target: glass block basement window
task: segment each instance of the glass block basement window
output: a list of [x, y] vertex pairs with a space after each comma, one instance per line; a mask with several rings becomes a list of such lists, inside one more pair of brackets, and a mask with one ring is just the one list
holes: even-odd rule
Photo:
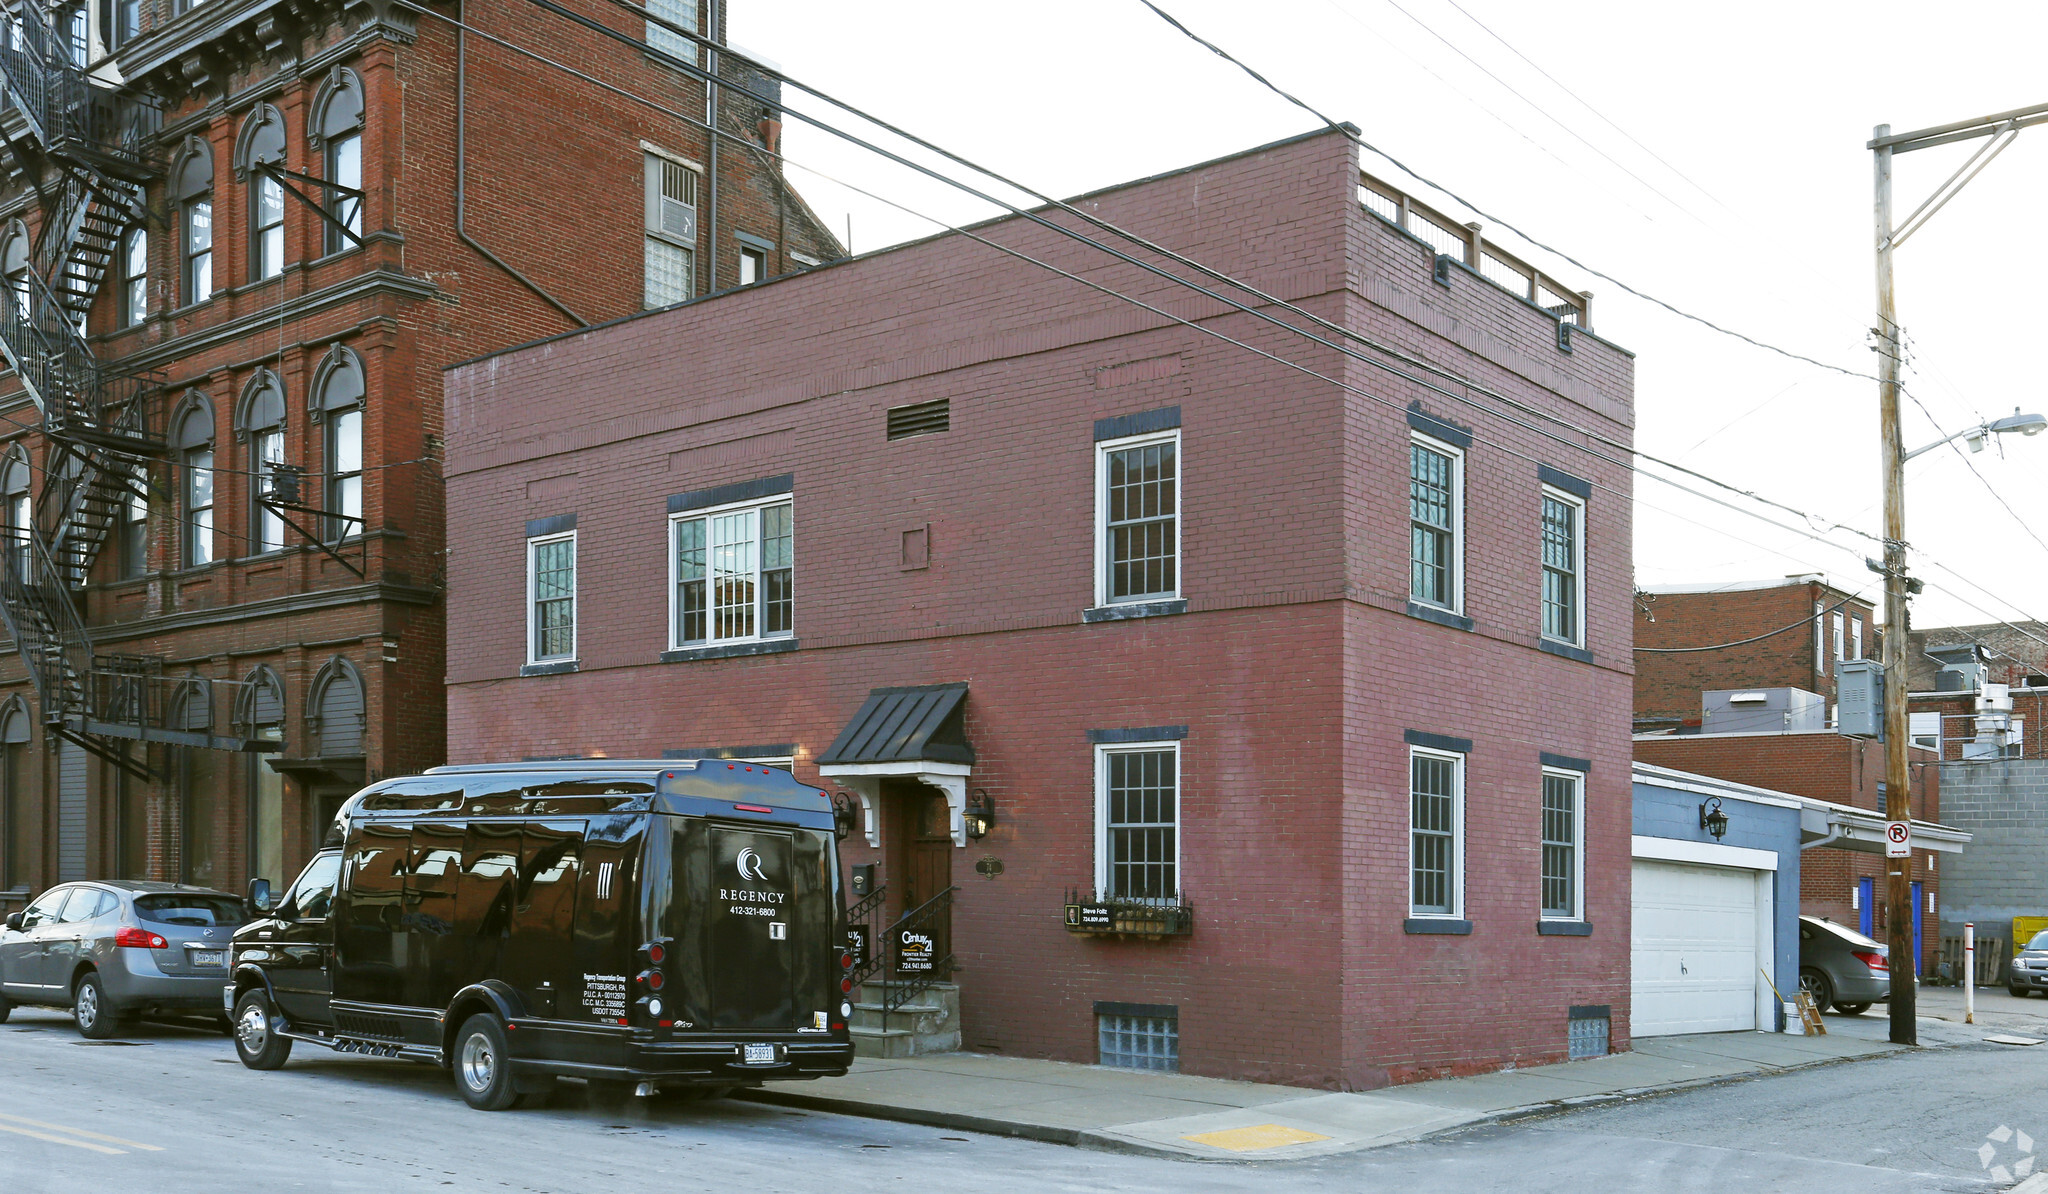
[[1573, 1006], [1570, 1010], [1568, 1037], [1568, 1060], [1579, 1060], [1605, 1056], [1609, 1053], [1610, 1008], [1606, 1006]]
[[1158, 1071], [1177, 1072], [1179, 1068], [1177, 1017], [1112, 1014], [1099, 1014], [1098, 1018], [1099, 1036], [1099, 1064], [1111, 1067]]

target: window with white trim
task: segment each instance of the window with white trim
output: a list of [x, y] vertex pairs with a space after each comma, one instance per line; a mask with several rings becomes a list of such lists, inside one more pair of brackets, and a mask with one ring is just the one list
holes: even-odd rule
[[1463, 755], [1411, 746], [1411, 917], [1458, 917], [1462, 912], [1463, 848]]
[[1942, 748], [1942, 714], [1938, 711], [1931, 712], [1909, 712], [1909, 736], [1913, 744], [1938, 751]]
[[645, 306], [656, 309], [682, 302], [694, 296], [695, 258], [699, 172], [677, 161], [658, 154], [645, 153]]
[[1843, 613], [1838, 610], [1831, 615], [1831, 623], [1833, 646], [1833, 658], [1838, 662], [1844, 660], [1846, 647], [1845, 642], [1845, 622]]
[[1542, 490], [1542, 636], [1571, 645], [1580, 645], [1583, 637], [1584, 548], [1584, 502], [1574, 496], [1547, 487]]
[[576, 658], [576, 532], [528, 539], [527, 546], [529, 663], [540, 663], [568, 660]]
[[1850, 624], [1853, 654], [1851, 658], [1860, 659], [1865, 659], [1864, 632], [1864, 619], [1859, 615], [1851, 618]]
[[1179, 430], [1097, 443], [1098, 524], [1097, 533], [1098, 605], [1177, 598], [1180, 593]]
[[1179, 845], [1179, 742], [1160, 742], [1097, 747], [1096, 766], [1097, 808], [1097, 891], [1100, 899], [1169, 904], [1180, 898]]
[[1462, 452], [1449, 444], [1415, 435], [1410, 442], [1411, 566], [1411, 600], [1459, 613], [1462, 600]]
[[1544, 918], [1577, 920], [1583, 918], [1582, 891], [1583, 791], [1584, 773], [1545, 767], [1541, 779], [1541, 914]]
[[671, 516], [671, 648], [682, 648], [785, 638], [793, 634], [794, 584], [794, 543], [793, 504], [786, 498], [771, 504], [725, 507]]

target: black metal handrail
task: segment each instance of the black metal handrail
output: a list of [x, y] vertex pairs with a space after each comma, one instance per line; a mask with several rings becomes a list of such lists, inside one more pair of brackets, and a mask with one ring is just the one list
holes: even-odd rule
[[870, 893], [848, 908], [845, 918], [851, 932], [857, 925], [862, 931], [863, 947], [857, 954], [851, 977], [856, 984], [864, 983], [882, 968], [885, 951], [882, 947], [885, 924], [885, 909], [886, 885], [877, 885]]
[[886, 1032], [889, 1015], [903, 1007], [932, 986], [949, 979], [957, 965], [951, 947], [951, 906], [958, 887], [949, 887], [905, 914], [890, 926], [887, 947], [889, 977], [883, 986], [883, 1027]]

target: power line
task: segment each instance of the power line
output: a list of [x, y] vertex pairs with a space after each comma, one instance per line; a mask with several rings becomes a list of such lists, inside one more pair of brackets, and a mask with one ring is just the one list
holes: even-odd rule
[[1745, 639], [1705, 646], [1681, 648], [1663, 648], [1633, 647], [1635, 653], [1675, 654], [1709, 652], [1747, 645], [1766, 640], [1811, 625], [1816, 620], [1841, 609], [1852, 602], [1862, 600], [1867, 588], [1846, 598], [1825, 610], [1818, 611], [1787, 626]]
[[1725, 210], [1727, 206], [1713, 193], [1655, 152], [1554, 76], [1461, 5], [1455, 0], [1444, 1], [1592, 114], [1700, 193]]
[[[1039, 267], [1084, 286], [1084, 287], [1131, 304], [1174, 323], [1249, 352], [1380, 404], [1405, 412], [1406, 408], [1386, 398], [1371, 393], [1344, 381], [1329, 377], [1289, 360], [1231, 337], [1184, 317], [1178, 316], [1096, 282], [1061, 269], [1022, 252], [993, 241], [965, 228], [959, 227], [798, 163], [794, 163], [779, 153], [771, 155], [779, 160], [830, 179], [843, 187], [924, 220], [997, 251]], [[1267, 319], [1276, 325], [1321, 343], [1329, 343], [1283, 321], [1273, 319], [1225, 297], [1215, 294], [1185, 279], [1159, 269], [1158, 267], [1137, 260], [1087, 237], [1031, 213], [1015, 208], [945, 175], [903, 159], [901, 156], [873, 146], [817, 118], [809, 116], [807, 114], [791, 112], [806, 122], [869, 149], [892, 161], [902, 164], [928, 176], [963, 190], [987, 201], [1009, 208], [1014, 213], [1030, 219], [1036, 223], [1088, 245], [1112, 254], [1119, 258], [1173, 282], [1247, 312]], [[801, 82], [790, 78], [777, 70], [755, 62], [743, 55], [725, 49], [693, 32], [656, 17], [626, 0], [611, 0], [616, 6], [634, 12], [659, 25], [664, 25], [700, 44], [713, 46], [719, 53], [746, 62], [765, 73], [845, 109], [855, 115], [926, 147], [967, 167], [1028, 193], [1030, 190], [928, 142], [924, 142], [847, 104], [833, 99]], [[733, 140], [742, 140], [734, 135], [690, 116], [665, 107], [662, 105], [554, 61], [489, 33], [473, 28], [456, 19], [428, 9], [412, 2], [412, 0], [397, 0], [402, 6], [479, 34], [487, 39], [528, 57], [586, 80], [608, 90], [718, 136], [723, 136]], [[707, 82], [713, 81], [713, 77], [695, 66], [671, 55], [667, 55], [647, 48], [643, 43], [562, 9], [548, 0], [531, 0], [537, 6], [560, 15], [621, 42], [636, 47]], [[1818, 542], [1853, 555], [1857, 553], [1839, 544], [1811, 532], [1784, 525], [1753, 511], [1749, 511], [1714, 498], [1664, 477], [1641, 473], [1640, 470], [1632, 470], [1640, 475], [1647, 475], [1683, 491], [1726, 506], [1730, 509], [1754, 517], [1774, 527]], [[1671, 465], [1678, 470], [1707, 480], [1731, 491], [1764, 503], [1773, 505], [1810, 521], [1819, 521], [1816, 517], [1788, 506], [1779, 504], [1682, 466]], [[1533, 462], [1537, 459], [1498, 442], [1485, 439], [1483, 437], [1474, 437], [1516, 457]], [[774, 102], [743, 87], [721, 82], [721, 85], [765, 103]], [[1596, 487], [1620, 497], [1633, 499], [1633, 495], [1596, 482]], [[1876, 537], [1851, 527], [1841, 526], [1840, 524], [1829, 524], [1831, 528], [1845, 530], [1875, 540]], [[1257, 293], [1254, 289], [1233, 279], [1227, 279], [1227, 276], [1217, 275], [1221, 280], [1228, 280], [1232, 284], [1251, 292]], [[1156, 249], [1157, 247], [1125, 233], [1121, 234], [1135, 243], [1143, 243]], [[1467, 399], [1459, 399], [1480, 410], [1488, 409]], [[1501, 418], [1507, 418], [1498, 412], [1487, 412]], [[1070, 211], [1075, 211], [1069, 205], [1057, 204]], [[1086, 213], [1075, 212], [1084, 218], [1089, 218]], [[1385, 368], [1382, 363], [1367, 361]], [[1330, 345], [1345, 352], [1340, 346]], [[1621, 467], [1629, 467], [1624, 462]], [[1199, 264], [1190, 262], [1191, 266]], [[1164, 254], [1166, 250], [1158, 250]], [[1455, 374], [1446, 374], [1455, 377]]]
[[1615, 159], [1479, 61], [1396, 0], [1383, 1], [1458, 55], [1575, 139], [1657, 196], [1704, 226], [1705, 221], [1685, 206]]
[[1875, 375], [1859, 372], [1771, 344], [1682, 309], [1583, 262], [1568, 253], [1545, 242], [1424, 175], [1364, 139], [1355, 127], [1338, 122], [1277, 85], [1229, 52], [1197, 34], [1149, 0], [1137, 0], [1178, 31], [1234, 65], [1281, 98], [1298, 107], [1412, 177], [1455, 200], [1488, 221], [1505, 228], [1532, 245], [1677, 316], [1766, 351], [1836, 373], [1865, 380], [1880, 381]]

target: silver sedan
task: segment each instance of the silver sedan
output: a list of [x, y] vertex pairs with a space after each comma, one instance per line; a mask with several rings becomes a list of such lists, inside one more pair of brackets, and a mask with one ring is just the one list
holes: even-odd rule
[[245, 917], [240, 899], [211, 889], [142, 881], [99, 880], [58, 885], [41, 895], [25, 910], [8, 916], [0, 933], [0, 1023], [17, 1003], [71, 1008], [81, 1035], [97, 1040], [115, 1036], [125, 1022], [142, 1013], [203, 1013], [218, 1020], [221, 990], [227, 979], [231, 935]]

